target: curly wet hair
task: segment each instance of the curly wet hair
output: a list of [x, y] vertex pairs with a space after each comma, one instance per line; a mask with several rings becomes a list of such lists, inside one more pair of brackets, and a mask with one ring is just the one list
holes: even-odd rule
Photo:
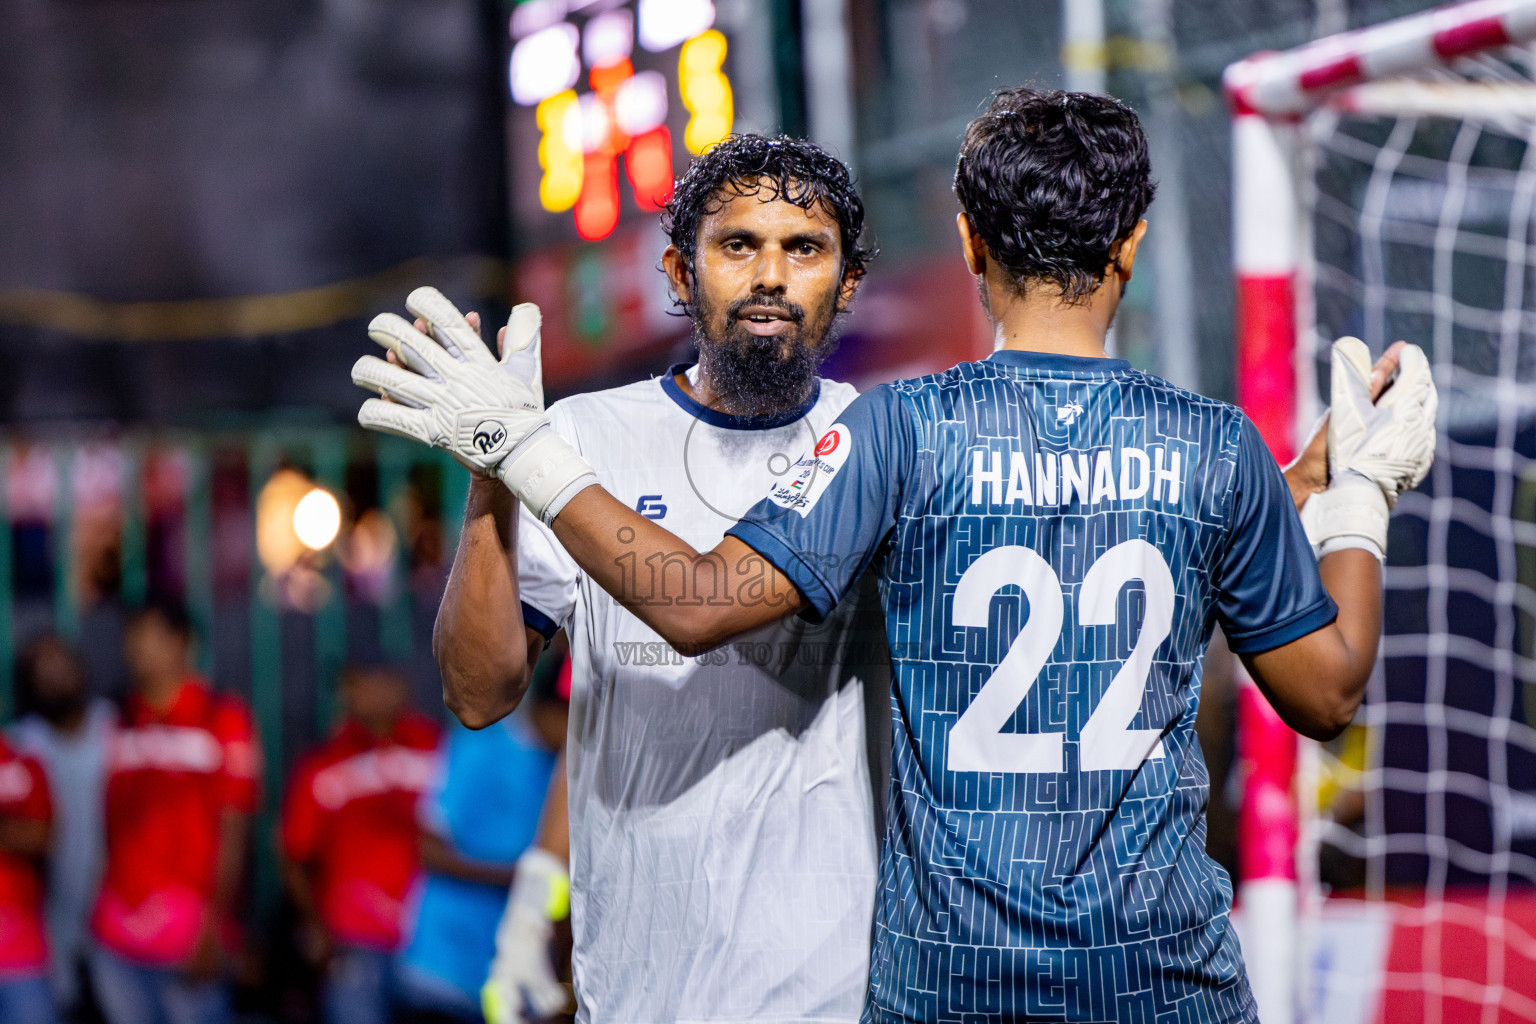
[[662, 216], [662, 226], [691, 269], [694, 265], [699, 223], [737, 196], [756, 195], [768, 200], [781, 199], [808, 211], [821, 203], [839, 224], [844, 276], [861, 277], [879, 249], [863, 244], [865, 210], [846, 165], [815, 143], [785, 136], [771, 137], [758, 134], [735, 134], [716, 145], [693, 162], [678, 182]]
[[1151, 202], [1156, 188], [1151, 178], [1147, 142], [1135, 112], [1110, 97], [1083, 93], [1011, 88], [994, 93], [987, 111], [968, 124], [954, 177], [954, 191], [992, 259], [1011, 275], [1020, 294], [1034, 281], [1054, 285], [1067, 303], [1084, 299], [1102, 283], [1116, 243], [1130, 234]]

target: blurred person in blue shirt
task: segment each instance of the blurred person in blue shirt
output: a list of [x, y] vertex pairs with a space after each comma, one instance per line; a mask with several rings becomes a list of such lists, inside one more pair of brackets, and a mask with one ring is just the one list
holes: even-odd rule
[[545, 699], [478, 732], [451, 721], [439, 751], [439, 770], [433, 786], [423, 795], [418, 812], [422, 874], [410, 901], [408, 937], [397, 963], [397, 996], [402, 1024], [444, 1024], [481, 1021], [481, 992], [494, 954], [496, 933], [518, 858], [534, 841], [566, 723], [564, 702], [546, 691]]

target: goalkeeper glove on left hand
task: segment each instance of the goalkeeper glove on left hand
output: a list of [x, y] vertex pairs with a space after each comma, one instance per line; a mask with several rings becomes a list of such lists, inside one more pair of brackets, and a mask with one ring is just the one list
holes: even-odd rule
[[1319, 556], [1348, 547], [1363, 547], [1384, 559], [1390, 511], [1401, 494], [1421, 482], [1433, 462], [1438, 395], [1426, 356], [1418, 346], [1406, 345], [1401, 354], [1397, 377], [1375, 404], [1371, 400], [1369, 349], [1356, 338], [1341, 338], [1333, 345], [1330, 413], [1328, 431], [1330, 483], [1326, 491], [1310, 496], [1300, 513], [1308, 538]]

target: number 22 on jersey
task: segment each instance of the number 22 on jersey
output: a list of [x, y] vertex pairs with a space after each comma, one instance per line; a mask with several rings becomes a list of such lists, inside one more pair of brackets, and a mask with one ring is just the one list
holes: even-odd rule
[[[955, 772], [1056, 773], [1064, 771], [1064, 733], [1007, 733], [1001, 731], [1027, 697], [1061, 634], [1065, 600], [1058, 575], [1040, 555], [1027, 547], [1009, 545], [990, 550], [975, 561], [961, 577], [954, 596], [953, 619], [955, 626], [986, 628], [992, 597], [1006, 585], [1019, 585], [1028, 601], [1028, 618], [1003, 659], [950, 729], [946, 768]], [[1175, 589], [1170, 568], [1154, 546], [1143, 540], [1127, 540], [1107, 550], [1089, 569], [1078, 592], [1078, 620], [1085, 626], [1114, 624], [1119, 591], [1126, 583], [1140, 579], [1147, 595], [1145, 614], [1137, 642], [1081, 730], [1079, 759], [1082, 770], [1132, 769], [1163, 753], [1159, 729], [1129, 729], [1136, 715], [1157, 648], [1171, 632]]]

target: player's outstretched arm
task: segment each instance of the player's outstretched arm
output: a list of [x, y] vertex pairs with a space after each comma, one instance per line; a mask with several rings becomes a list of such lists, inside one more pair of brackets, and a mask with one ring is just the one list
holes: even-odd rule
[[729, 535], [708, 552], [701, 553], [653, 521], [622, 504], [600, 486], [588, 486], [568, 502], [553, 523], [553, 532], [574, 560], [600, 586], [686, 657], [704, 653], [737, 636], [801, 610], [807, 605], [798, 588], [778, 568], [740, 539]]
[[370, 337], [389, 352], [387, 360], [365, 355], [353, 366], [353, 381], [381, 396], [364, 402], [358, 417], [363, 426], [443, 449], [473, 472], [471, 492], [453, 568], [434, 628], [434, 650], [444, 682], [444, 702], [468, 728], [484, 728], [515, 709], [525, 691], [544, 637], [523, 623], [516, 579], [516, 503], [501, 482], [519, 480], [542, 513], [591, 472], [549, 426], [543, 411], [539, 310], [528, 303], [518, 306], [498, 336], [499, 356], [492, 356], [482, 340], [478, 313], [463, 314], [434, 287], [415, 289], [406, 299], [414, 324], [393, 313], [380, 314], [369, 325]]

